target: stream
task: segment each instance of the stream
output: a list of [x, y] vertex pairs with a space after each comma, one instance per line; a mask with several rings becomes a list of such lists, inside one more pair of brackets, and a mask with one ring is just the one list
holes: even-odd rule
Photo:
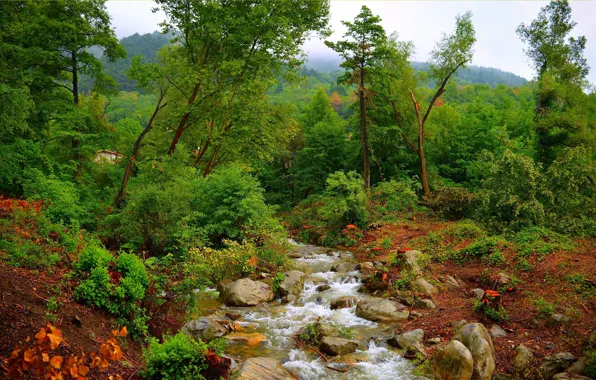
[[[289, 304], [283, 304], [278, 300], [265, 305], [254, 307], [237, 308], [221, 306], [224, 312], [236, 312], [242, 314], [240, 321], [244, 332], [256, 332], [264, 335], [266, 340], [257, 345], [249, 345], [230, 342], [226, 351], [230, 355], [244, 359], [251, 357], [268, 357], [280, 360], [283, 366], [301, 379], [402, 379], [406, 380], [416, 378], [411, 373], [413, 365], [383, 342], [392, 335], [390, 324], [372, 322], [356, 316], [355, 312], [356, 306], [331, 311], [330, 302], [341, 296], [354, 296], [361, 300], [368, 296], [358, 291], [362, 284], [359, 271], [343, 272], [332, 272], [331, 268], [336, 264], [347, 262], [356, 264], [351, 252], [332, 251], [326, 248], [292, 242], [295, 247], [297, 269], [307, 274], [304, 289], [299, 298]], [[292, 337], [303, 327], [317, 320], [347, 327], [353, 331], [355, 339], [361, 342], [368, 342], [368, 348], [335, 359], [329, 356], [329, 363], [335, 367], [348, 369], [346, 373], [338, 372], [326, 368], [327, 363], [314, 352], [297, 348]], [[330, 289], [320, 292], [315, 289], [322, 284], [328, 284]]]

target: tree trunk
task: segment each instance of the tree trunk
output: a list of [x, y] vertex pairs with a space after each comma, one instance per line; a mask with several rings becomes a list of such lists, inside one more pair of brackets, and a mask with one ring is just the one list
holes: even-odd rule
[[365, 91], [364, 90], [364, 68], [361, 64], [360, 71], [360, 87], [359, 91], [360, 103], [360, 113], [361, 135], [361, 139], [363, 154], [363, 173], [365, 189], [368, 190], [370, 189], [370, 171], [369, 154], [367, 134], [366, 121]]
[[79, 103], [78, 79], [77, 64], [77, 62], [76, 55], [73, 51], [72, 56], [72, 83], [73, 89], [72, 89], [74, 101], [75, 105]]
[[431, 193], [427, 178], [426, 162], [424, 150], [424, 138], [423, 129], [419, 127], [418, 144], [418, 152], [420, 163], [421, 177], [421, 181], [424, 193], [424, 196], [429, 196]]
[[[180, 122], [168, 151], [168, 155], [173, 154], [183, 132], [189, 117], [191, 111], [186, 111], [183, 115]], [[200, 88], [200, 82], [197, 82], [190, 97], [188, 101], [188, 106], [191, 106], [194, 102], [196, 98]]]
[[122, 182], [120, 190], [115, 198], [114, 202], [117, 208], [121, 208], [121, 203], [126, 193], [126, 188], [136, 161], [136, 158], [140, 149], [142, 141], [146, 135], [152, 128], [154, 120], [159, 111], [168, 103], [161, 105], [164, 95], [162, 94], [148, 123], [144, 130], [140, 134], [135, 143], [132, 154], [129, 158], [125, 171]]
[[208, 177], [207, 176], [211, 171], [214, 165], [214, 162], [219, 150], [221, 146], [221, 144], [218, 144], [218, 145], [214, 147], [214, 150], [206, 167], [203, 174], [204, 177]]

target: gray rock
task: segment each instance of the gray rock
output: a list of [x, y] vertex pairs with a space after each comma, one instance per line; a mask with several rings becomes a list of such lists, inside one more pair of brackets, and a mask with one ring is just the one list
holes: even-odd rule
[[358, 264], [356, 268], [357, 269], [363, 271], [374, 271], [375, 269], [374, 264], [371, 262], [363, 262], [359, 264]]
[[567, 316], [559, 313], [551, 315], [546, 322], [546, 326], [549, 328], [554, 328], [559, 327], [569, 322], [571, 319]]
[[415, 311], [411, 311], [410, 313], [410, 317], [422, 317], [423, 315], [422, 313]]
[[511, 278], [506, 274], [502, 272], [501, 272], [497, 274], [496, 280], [498, 285], [503, 286], [507, 285], [511, 282]]
[[534, 357], [534, 353], [531, 349], [521, 343], [520, 345], [516, 347], [514, 351], [515, 355], [512, 361], [511, 365], [513, 372], [521, 378], [528, 377], [531, 371], [533, 365]]
[[456, 332], [462, 327], [468, 323], [465, 319], [463, 319], [459, 321], [454, 321], [450, 322], [450, 324], [454, 329], [455, 333]]
[[339, 272], [341, 273], [346, 272], [350, 272], [354, 270], [355, 270], [355, 265], [351, 263], [338, 263], [333, 266], [330, 271], [333, 272]]
[[437, 336], [438, 337], [434, 337], [427, 340], [426, 343], [428, 345], [436, 345], [441, 343], [441, 337]]
[[283, 296], [281, 300], [281, 303], [285, 304], [293, 302], [296, 300], [296, 296], [293, 294], [288, 294], [290, 295]]
[[369, 299], [361, 300], [356, 307], [356, 316], [376, 322], [389, 322], [406, 320], [409, 316], [409, 310], [403, 310], [405, 306], [397, 302], [379, 298], [371, 298]]
[[480, 300], [483, 298], [485, 291], [482, 289], [477, 288], [472, 290], [475, 299]]
[[459, 329], [453, 339], [458, 340], [468, 348], [473, 358], [474, 366], [472, 380], [490, 380], [496, 367], [494, 356], [494, 347], [490, 335], [484, 326], [480, 323], [470, 323]]
[[446, 276], [444, 281], [444, 285], [449, 289], [451, 289], [451, 290], [459, 288], [460, 286], [459, 284], [455, 278], [451, 276]]
[[304, 282], [306, 277], [305, 273], [296, 270], [292, 270], [284, 273], [284, 279], [279, 285], [279, 294], [283, 297], [292, 294], [296, 296], [300, 295], [304, 287]]
[[359, 301], [357, 297], [351, 296], [343, 296], [336, 299], [331, 302], [330, 307], [333, 310], [345, 308], [349, 308], [355, 306], [358, 302]]
[[181, 329], [182, 332], [196, 340], [200, 339], [206, 342], [222, 337], [230, 332], [224, 327], [217, 322], [216, 318], [212, 317], [202, 317], [197, 320], [192, 320], [186, 323]]
[[422, 252], [415, 250], [411, 250], [404, 253], [399, 253], [397, 254], [399, 266], [401, 270], [416, 274], [420, 274], [427, 260], [426, 256]]
[[591, 378], [577, 374], [564, 372], [565, 373], [559, 373], [552, 377], [552, 380], [592, 380]]
[[424, 336], [424, 331], [421, 329], [417, 329], [401, 334], [397, 335], [389, 339], [387, 342], [391, 346], [403, 349], [407, 349], [413, 346], [420, 345]]
[[316, 292], [321, 292], [327, 290], [329, 290], [331, 287], [327, 284], [324, 284], [317, 286], [316, 290], [318, 291]]
[[343, 355], [355, 352], [359, 345], [359, 342], [355, 340], [351, 340], [338, 337], [332, 337], [326, 336], [321, 340], [320, 347], [322, 351], [330, 355]]
[[437, 351], [432, 358], [431, 365], [433, 369], [433, 373], [436, 380], [471, 380], [472, 378], [474, 364], [471, 352], [460, 342], [456, 340], [452, 340], [450, 343]]
[[431, 299], [420, 299], [416, 301], [416, 306], [423, 309], [432, 309], [436, 308], [436, 306]]
[[417, 278], [412, 284], [412, 286], [413, 290], [426, 295], [430, 295], [438, 293], [437, 289], [431, 284], [423, 278]]
[[557, 374], [567, 369], [570, 365], [576, 361], [575, 357], [571, 353], [567, 352], [564, 352], [549, 356], [545, 358], [542, 364], [539, 368], [539, 372], [543, 379], [550, 380]]
[[499, 326], [495, 324], [491, 327], [490, 333], [493, 338], [505, 337], [507, 334], [507, 333], [504, 329]]
[[258, 358], [250, 358], [245, 361], [239, 370], [237, 380], [292, 380], [294, 379], [288, 371], [282, 366], [280, 362], [274, 359], [257, 357]]
[[223, 283], [218, 286], [219, 298], [222, 302], [228, 306], [254, 306], [264, 302], [268, 302], [274, 299], [275, 295], [268, 284], [257, 281], [253, 281], [247, 277], [233, 282], [227, 283]]

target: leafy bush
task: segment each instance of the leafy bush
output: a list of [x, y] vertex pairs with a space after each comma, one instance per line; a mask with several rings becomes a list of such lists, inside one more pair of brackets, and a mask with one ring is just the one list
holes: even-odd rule
[[6, 257], [10, 265], [35, 269], [50, 269], [61, 261], [64, 256], [73, 258], [78, 251], [78, 247], [83, 244], [83, 238], [61, 224], [53, 223], [48, 217], [40, 202], [31, 202], [23, 200], [4, 199], [0, 197], [0, 257]]
[[200, 275], [211, 284], [217, 283], [226, 278], [231, 279], [238, 278], [253, 273], [256, 267], [258, 258], [257, 248], [251, 243], [244, 242], [241, 244], [232, 240], [223, 240], [225, 248], [221, 249], [215, 249], [207, 247], [191, 249], [189, 253], [190, 256], [187, 265], [192, 267], [192, 271]]
[[345, 173], [340, 171], [330, 175], [327, 179], [324, 200], [324, 205], [319, 208], [318, 215], [330, 225], [339, 225], [356, 224], [362, 226], [366, 224], [368, 216], [368, 211], [367, 207], [368, 199], [363, 184], [363, 179], [358, 173], [354, 172]]
[[222, 342], [217, 340], [213, 341], [208, 344], [201, 341], [197, 341], [193, 340], [183, 333], [179, 333], [172, 337], [165, 336], [162, 344], [156, 339], [151, 337], [148, 348], [144, 351], [145, 363], [145, 367], [142, 373], [142, 377], [150, 379], [179, 380], [184, 379], [188, 380], [205, 379], [203, 372], [208, 366], [205, 356], [210, 349], [215, 351], [218, 355], [222, 354], [223, 346]]
[[475, 198], [475, 194], [462, 187], [443, 187], [436, 190], [427, 201], [428, 205], [431, 209], [439, 214], [451, 219], [459, 219], [471, 216]]
[[198, 192], [191, 205], [192, 209], [200, 210], [201, 216], [197, 219], [213, 244], [220, 244], [225, 239], [238, 241], [260, 239], [266, 235], [284, 232], [278, 221], [273, 218], [274, 209], [267, 205], [264, 198], [264, 191], [257, 180], [241, 168], [234, 166], [217, 169], [214, 173], [210, 174], [197, 190]]
[[549, 195], [540, 172], [540, 167], [535, 164], [531, 158], [507, 150], [502, 156], [493, 163], [488, 177], [483, 183], [483, 189], [479, 192], [477, 197], [478, 201], [476, 211], [477, 218], [498, 230], [509, 229], [518, 230], [524, 227], [544, 224], [546, 211], [543, 202]]
[[482, 302], [478, 300], [474, 300], [474, 311], [482, 313], [491, 319], [496, 322], [502, 322], [508, 320], [508, 314], [505, 308], [501, 306], [494, 308], [489, 305]]
[[135, 255], [127, 253], [121, 253], [113, 262], [113, 257], [106, 249], [91, 246], [86, 248], [82, 253], [80, 261], [76, 264], [80, 275], [83, 279], [74, 291], [74, 298], [81, 302], [108, 310], [112, 314], [119, 317], [122, 322], [126, 322], [133, 336], [145, 336], [147, 331], [146, 323], [148, 319], [145, 314], [145, 310], [139, 307], [138, 303], [144, 299], [146, 291], [149, 285], [149, 277], [144, 263]]
[[555, 313], [555, 309], [554, 305], [553, 305], [544, 299], [544, 298], [541, 297], [534, 300], [534, 304], [536, 307], [540, 317], [544, 318], [548, 318], [550, 316]]
[[400, 181], [391, 180], [387, 182], [381, 182], [376, 185], [372, 191], [372, 200], [376, 206], [378, 211], [383, 213], [413, 211], [417, 208], [417, 204], [418, 198], [416, 194], [413, 182], [404, 180]]
[[31, 179], [26, 182], [24, 186], [24, 193], [27, 198], [36, 201], [40, 200], [48, 204], [47, 213], [50, 219], [54, 222], [76, 227], [81, 226], [94, 226], [96, 221], [94, 215], [88, 211], [93, 208], [86, 206], [81, 198], [79, 191], [71, 181], [65, 181], [60, 179], [54, 175], [46, 175], [39, 171], [35, 170], [31, 172]]

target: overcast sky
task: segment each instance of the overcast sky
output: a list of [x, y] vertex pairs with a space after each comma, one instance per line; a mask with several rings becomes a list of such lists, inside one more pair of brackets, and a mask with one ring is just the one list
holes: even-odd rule
[[[388, 34], [397, 31], [400, 39], [413, 41], [416, 47], [415, 61], [427, 61], [429, 53], [443, 32], [449, 32], [454, 29], [456, 15], [472, 10], [477, 40], [473, 61], [474, 65], [492, 67], [511, 72], [529, 79], [534, 75], [523, 52], [524, 46], [515, 32], [518, 25], [523, 22], [527, 24], [532, 21], [547, 2], [539, 1], [355, 1], [335, 1], [331, 0], [331, 27], [334, 32], [332, 40], [340, 39], [345, 31], [342, 20], [353, 20], [362, 5], [367, 5], [373, 13], [381, 16], [383, 25]], [[155, 5], [154, 1], [144, 0], [131, 1], [111, 0], [106, 5], [112, 17], [112, 23], [119, 38], [136, 33], [148, 33], [158, 29], [158, 25], [165, 17], [162, 12], [152, 13], [151, 10]], [[588, 77], [592, 83], [596, 83], [596, 1], [571, 1], [573, 19], [577, 22], [573, 35], [585, 35], [588, 41], [584, 55], [592, 68]], [[304, 45], [304, 50], [314, 56], [333, 55], [332, 51], [316, 38], [313, 38]]]

